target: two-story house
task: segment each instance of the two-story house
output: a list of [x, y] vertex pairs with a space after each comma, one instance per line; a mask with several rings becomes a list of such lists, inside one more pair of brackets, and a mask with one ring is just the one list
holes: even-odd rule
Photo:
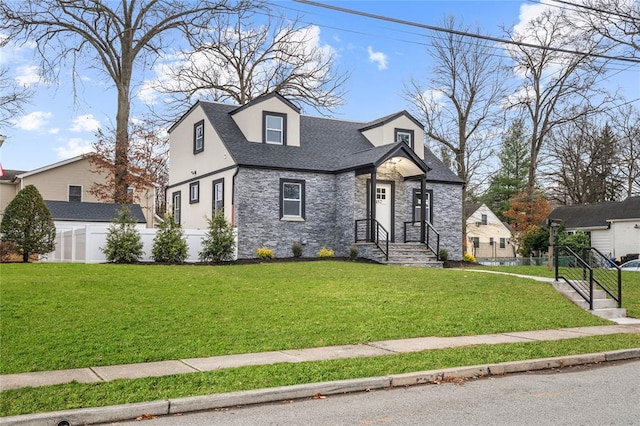
[[468, 216], [466, 220], [467, 230], [467, 252], [473, 255], [478, 259], [496, 259], [515, 258], [517, 248], [512, 237], [512, 230], [510, 226], [500, 220], [486, 204], [474, 204], [467, 207]]
[[351, 246], [358, 242], [361, 256], [378, 256], [387, 246], [412, 241], [447, 250], [451, 259], [462, 257], [462, 181], [424, 147], [422, 125], [405, 110], [367, 123], [306, 116], [301, 114], [298, 107], [277, 93], [272, 93], [240, 106], [200, 101], [191, 107], [170, 129], [170, 165], [167, 201], [177, 221], [187, 228], [205, 229], [212, 213], [221, 210], [236, 229], [238, 258], [254, 258], [260, 246], [271, 248], [278, 257], [291, 257], [294, 242], [303, 245], [303, 256], [314, 257], [321, 247], [333, 248], [337, 256], [348, 256]]

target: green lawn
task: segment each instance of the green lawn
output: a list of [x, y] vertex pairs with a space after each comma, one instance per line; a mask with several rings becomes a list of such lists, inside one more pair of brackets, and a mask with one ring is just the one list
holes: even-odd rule
[[335, 261], [222, 266], [92, 265], [70, 264], [6, 264], [1, 266], [1, 374], [173, 359], [356, 343], [405, 337], [468, 335], [601, 324], [608, 323], [581, 310], [559, 295], [547, 284], [506, 276], [450, 270], [421, 269]]
[[[622, 271], [622, 293], [623, 307], [627, 309], [627, 314], [629, 317], [640, 318], [640, 273], [633, 271]], [[550, 270], [545, 266], [517, 266], [511, 267], [507, 266], [497, 267], [488, 267], [482, 266], [477, 269], [482, 269], [519, 274], [547, 277], [554, 277], [554, 270]]]
[[[354, 343], [406, 337], [466, 335], [601, 324], [609, 323], [581, 310], [555, 292], [548, 284], [514, 277], [457, 270], [440, 270], [394, 267], [348, 262], [320, 262], [217, 266], [141, 266], [58, 264], [0, 264], [0, 357], [2, 374], [216, 355]], [[640, 346], [640, 335], [621, 334], [558, 341], [476, 346], [392, 356], [238, 368], [203, 373], [92, 384], [73, 383], [0, 392], [0, 416], [127, 403], [314, 382], [372, 376], [457, 366], [613, 350]], [[640, 282], [625, 278], [626, 302], [640, 312]], [[544, 271], [533, 268], [504, 271], [522, 274], [544, 275]]]

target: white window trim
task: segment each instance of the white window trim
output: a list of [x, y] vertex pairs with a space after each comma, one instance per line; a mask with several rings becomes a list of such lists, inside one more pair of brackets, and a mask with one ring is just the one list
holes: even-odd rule
[[79, 187], [80, 189], [80, 202], [83, 202], [84, 200], [84, 194], [83, 185], [72, 184], [68, 184], [67, 197], [67, 201], [71, 201], [70, 198], [71, 194], [70, 193], [70, 188], [73, 187]]
[[[265, 143], [275, 145], [284, 145], [285, 135], [284, 136], [285, 129], [284, 131], [285, 125], [285, 117], [278, 115], [266, 113], [265, 118]], [[279, 120], [281, 125], [280, 128], [272, 128], [268, 126], [269, 118], [274, 118]], [[269, 131], [279, 132], [280, 136], [280, 140], [278, 142], [269, 140]]]

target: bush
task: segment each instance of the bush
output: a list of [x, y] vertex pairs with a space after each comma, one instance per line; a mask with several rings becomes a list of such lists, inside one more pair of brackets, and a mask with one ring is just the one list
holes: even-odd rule
[[303, 252], [303, 248], [301, 244], [297, 242], [295, 242], [294, 244], [293, 242], [292, 249], [293, 257], [295, 258], [299, 258], [302, 256]]
[[257, 249], [257, 257], [260, 259], [265, 260], [270, 259], [274, 259], [275, 257], [273, 250], [270, 249], [266, 247], [261, 247]]
[[449, 254], [447, 250], [445, 249], [441, 249], [439, 252], [439, 258], [441, 261], [445, 261], [448, 260], [449, 256]]
[[465, 253], [462, 259], [464, 262], [475, 263], [477, 262], [475, 256], [469, 253]]
[[143, 244], [141, 240], [140, 234], [135, 227], [135, 222], [129, 208], [124, 204], [118, 212], [118, 217], [109, 228], [106, 240], [106, 246], [101, 249], [106, 256], [108, 262], [119, 263], [134, 263], [140, 260], [143, 255]]
[[17, 260], [17, 256], [19, 252], [18, 247], [13, 243], [9, 241], [0, 241], [0, 263], [9, 262]]
[[174, 215], [168, 215], [163, 222], [161, 222], [159, 228], [153, 241], [152, 256], [155, 262], [179, 263], [183, 263], [187, 257], [188, 247], [184, 236], [184, 232], [180, 225], [175, 220]]
[[318, 257], [323, 258], [330, 258], [335, 256], [335, 254], [333, 250], [332, 249], [328, 249], [323, 246], [319, 251], [317, 254]]
[[358, 257], [359, 251], [358, 253], [358, 248], [354, 246], [353, 245], [350, 249], [350, 251], [349, 256], [350, 260], [356, 260]]
[[16, 252], [22, 255], [23, 262], [28, 262], [31, 254], [46, 254], [55, 250], [55, 241], [56, 229], [50, 212], [37, 188], [32, 185], [26, 185], [6, 207], [0, 226], [1, 241], [15, 243]]
[[235, 239], [233, 230], [231, 226], [227, 221], [222, 210], [219, 210], [211, 219], [207, 219], [209, 225], [207, 234], [202, 240], [202, 250], [199, 254], [200, 261], [207, 262], [217, 262], [225, 260], [229, 260], [233, 257], [235, 246]]

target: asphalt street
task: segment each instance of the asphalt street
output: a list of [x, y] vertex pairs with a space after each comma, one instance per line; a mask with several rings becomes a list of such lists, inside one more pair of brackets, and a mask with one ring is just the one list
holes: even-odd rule
[[550, 370], [431, 385], [426, 385], [290, 401], [254, 406], [152, 418], [144, 421], [126, 422], [118, 425], [156, 426], [173, 425], [198, 426], [215, 425], [434, 425], [640, 425], [640, 360]]

